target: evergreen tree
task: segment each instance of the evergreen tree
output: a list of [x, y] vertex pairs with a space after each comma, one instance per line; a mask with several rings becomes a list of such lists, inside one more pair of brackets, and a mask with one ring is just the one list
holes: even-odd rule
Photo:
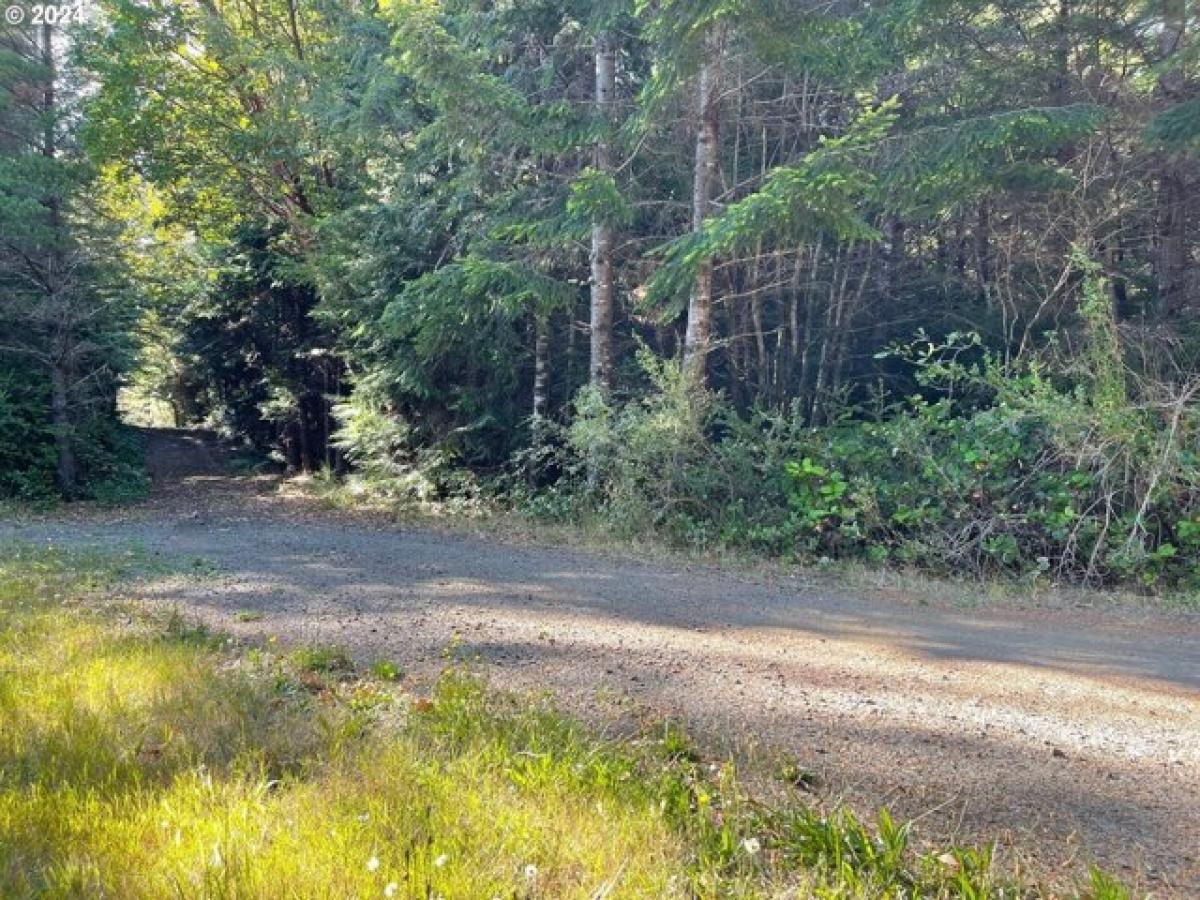
[[125, 361], [131, 299], [117, 286], [105, 222], [95, 214], [95, 173], [70, 137], [79, 90], [73, 73], [63, 64], [64, 47], [50, 26], [7, 27], [0, 37], [0, 204], [0, 418], [6, 425], [0, 445], [1, 484], [8, 491], [36, 493], [43, 489], [50, 468], [57, 491], [67, 499], [84, 495], [110, 465], [111, 436], [105, 432], [115, 416], [116, 377]]

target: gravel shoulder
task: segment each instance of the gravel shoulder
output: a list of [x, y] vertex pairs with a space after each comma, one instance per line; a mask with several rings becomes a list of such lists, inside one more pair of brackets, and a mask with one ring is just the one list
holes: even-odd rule
[[297, 643], [338, 643], [363, 659], [393, 659], [417, 682], [435, 677], [451, 644], [501, 688], [552, 691], [566, 707], [617, 728], [647, 717], [677, 716], [713, 748], [738, 751], [753, 766], [784, 755], [815, 776], [817, 797], [870, 810], [882, 804], [919, 821], [922, 837], [997, 841], [1002, 861], [1023, 862], [1044, 872], [1073, 870], [1093, 859], [1158, 897], [1200, 897], [1200, 616], [1062, 609], [953, 609], [863, 598], [845, 590], [781, 575], [754, 577], [700, 565], [631, 559], [412, 528], [383, 527], [294, 505], [278, 496], [273, 478], [227, 476], [210, 441], [171, 433], [154, 437], [150, 448], [156, 491], [141, 509], [0, 523], [0, 540], [142, 547], [168, 556], [204, 559], [216, 574], [153, 579], [142, 588], [148, 601], [174, 606], [233, 633]]

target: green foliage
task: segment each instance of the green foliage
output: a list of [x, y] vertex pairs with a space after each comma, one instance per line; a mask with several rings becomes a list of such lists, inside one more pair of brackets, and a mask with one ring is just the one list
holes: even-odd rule
[[401, 680], [404, 676], [403, 670], [396, 664], [390, 660], [382, 659], [372, 663], [370, 667], [370, 672], [372, 676], [382, 681], [392, 682]]
[[237, 232], [232, 243], [214, 249], [215, 277], [175, 312], [172, 378], [176, 406], [185, 417], [181, 425], [204, 423], [222, 430], [260, 452], [272, 452], [293, 468], [311, 471], [329, 460], [326, 437], [333, 428], [328, 401], [338, 395], [341, 367], [330, 351], [328, 334], [311, 314], [318, 298], [291, 255], [281, 251], [279, 229], [248, 228]]
[[822, 429], [809, 429], [798, 417], [763, 413], [741, 418], [719, 395], [692, 392], [674, 365], [641, 356], [655, 392], [618, 408], [589, 393], [581, 396], [566, 444], [578, 460], [591, 459], [590, 479], [582, 479], [583, 462], [565, 465], [611, 526], [622, 532], [655, 531], [683, 544], [747, 546], [774, 553], [887, 560], [947, 573], [989, 573], [1087, 583], [1196, 584], [1195, 549], [1198, 545], [1200, 414], [1193, 387], [1165, 395], [1166, 386], [1141, 385], [1141, 400], [1132, 400], [1105, 282], [1093, 266], [1080, 261], [1085, 348], [1065, 377], [1050, 378], [1045, 360], [1014, 367], [985, 350], [978, 335], [950, 335], [945, 344], [923, 337], [895, 353], [912, 365], [923, 392], [878, 411], [874, 417], [848, 416]]
[[1104, 353], [1079, 387], [1057, 386], [1035, 366], [1022, 373], [1004, 369], [991, 357], [964, 363], [961, 352], [979, 345], [969, 336], [946, 346], [922, 342], [904, 353], [921, 369], [920, 378], [930, 391], [947, 390], [974, 400], [913, 396], [873, 420], [846, 419], [817, 431], [786, 417], [761, 413], [743, 420], [719, 396], [690, 394], [675, 366], [643, 356], [656, 393], [616, 409], [590, 394], [581, 397], [566, 446], [594, 466], [589, 484], [581, 461], [573, 464], [581, 496], [591, 496], [605, 521], [621, 533], [654, 531], [685, 545], [747, 546], [776, 554], [893, 561], [943, 573], [993, 573], [1087, 583], [1136, 581], [1144, 586], [1197, 583], [1194, 552], [1200, 543], [1200, 482], [1196, 470], [1200, 409], [1189, 393], [1167, 402], [1134, 405], [1112, 386], [1121, 363]]
[[657, 359], [645, 349], [638, 358], [655, 389], [645, 397], [615, 409], [595, 391], [585, 390], [577, 400], [575, 414], [566, 436], [566, 447], [573, 455], [565, 467], [582, 479], [589, 464], [598, 477], [592, 479], [599, 491], [598, 500], [611, 524], [624, 534], [660, 529], [685, 542], [705, 544], [714, 540], [712, 517], [720, 510], [733, 511], [752, 500], [759, 488], [749, 471], [730, 471], [715, 457], [709, 432], [730, 412], [713, 393], [696, 393], [677, 364]]
[[926, 215], [996, 190], [1017, 194], [1046, 192], [1069, 188], [1073, 180], [1054, 157], [1055, 150], [1074, 141], [1082, 140], [1102, 126], [1108, 117], [1104, 109], [1094, 104], [1075, 104], [1065, 107], [1006, 110], [958, 120], [922, 122], [897, 139], [897, 147], [883, 167], [882, 178], [895, 203], [910, 213]]
[[[47, 384], [18, 379], [30, 350], [53, 362], [52, 290], [31, 310], [30, 271], [0, 271], [0, 353], [0, 490], [33, 497], [44, 493], [55, 436], [107, 448], [112, 390], [129, 357], [117, 334], [136, 331], [142, 359], [126, 393], [158, 396], [178, 423], [208, 422], [299, 468], [351, 475], [349, 503], [367, 481], [391, 500], [422, 502], [478, 493], [481, 481], [501, 474], [533, 506], [563, 517], [597, 510], [623, 531], [660, 530], [683, 542], [743, 544], [774, 553], [895, 559], [926, 566], [1085, 580], [1185, 580], [1195, 537], [1194, 317], [1195, 29], [1144, 4], [1038, 6], [910, 0], [879, 5], [800, 5], [733, 0], [329, 3], [173, 4], [102, 0], [96, 22], [71, 38], [81, 77], [60, 73], [63, 90], [86, 81], [86, 102], [56, 112], [28, 102], [50, 73], [35, 44], [0, 40], [2, 83], [0, 114], [0, 234], [21, 251], [87, 252], [71, 321], [99, 323], [71, 334], [89, 365], [71, 373], [79, 420], [47, 424]], [[686, 341], [682, 312], [711, 273], [712, 332], [699, 391], [670, 364]], [[591, 254], [611, 278], [613, 325], [589, 360]], [[119, 273], [95, 264], [110, 234], [83, 220], [118, 219]], [[712, 197], [693, 210], [696, 165], [712, 165]], [[614, 61], [615, 95], [596, 100], [597, 61]], [[929, 346], [880, 354], [920, 330]], [[88, 153], [51, 127], [71, 120]], [[61, 159], [36, 151], [57, 133]], [[141, 321], [105, 313], [132, 307]]]
[[788, 503], [793, 515], [792, 522], [799, 533], [811, 535], [810, 549], [815, 549], [817, 536], [826, 536], [832, 529], [840, 537], [854, 538], [859, 536], [857, 532], [861, 510], [856, 505], [855, 498], [850, 492], [850, 483], [841, 472], [818, 465], [808, 456], [798, 462], [794, 461], [785, 464], [784, 471], [789, 480]]
[[54, 472], [56, 457], [53, 436], [47, 414], [49, 403], [49, 384], [45, 379], [30, 380], [25, 371], [2, 366], [0, 370], [0, 497], [28, 500], [46, 500], [55, 495]]
[[352, 662], [345, 650], [334, 647], [312, 646], [298, 648], [289, 654], [288, 661], [297, 670], [301, 672], [332, 674], [349, 672], [353, 667]]
[[372, 495], [401, 503], [426, 503], [449, 497], [464, 498], [476, 493], [475, 479], [461, 466], [452, 442], [433, 443], [418, 433], [393, 406], [360, 388], [346, 401], [334, 406], [334, 415], [338, 424], [335, 446], [356, 470], [350, 481], [367, 487]]
[[145, 445], [140, 433], [107, 417], [96, 419], [78, 433], [80, 448], [79, 459], [83, 483], [83, 489], [79, 496], [106, 505], [119, 506], [143, 500], [150, 489], [150, 481], [145, 465]]
[[580, 173], [571, 185], [566, 205], [567, 213], [581, 225], [599, 221], [615, 226], [627, 226], [633, 221], [633, 211], [621, 193], [616, 181], [611, 174], [588, 168]]
[[334, 407], [334, 414], [339, 424], [337, 445], [351, 464], [366, 477], [374, 481], [385, 481], [405, 476], [414, 466], [418, 452], [411, 426], [399, 415], [388, 410], [382, 401], [373, 400], [366, 390], [358, 390], [349, 400]]
[[128, 334], [138, 303], [111, 251], [112, 225], [96, 208], [99, 189], [96, 169], [81, 152], [70, 126], [79, 119], [79, 73], [40, 43], [32, 27], [5, 25], [0, 30], [0, 497], [42, 500], [52, 497], [117, 499], [136, 492], [138, 478], [127, 436], [116, 426], [115, 402], [118, 380], [131, 361]]
[[860, 114], [844, 136], [825, 140], [797, 165], [776, 167], [759, 190], [738, 201], [705, 222], [703, 229], [678, 239], [662, 248], [663, 262], [648, 286], [647, 302], [684, 294], [702, 263], [716, 257], [746, 250], [765, 240], [781, 243], [818, 240], [826, 235], [839, 240], [873, 240], [879, 233], [864, 220], [861, 211], [874, 184], [874, 176], [864, 166], [866, 149], [881, 139], [895, 121], [896, 104], [890, 101]]
[[[0, 498], [39, 503], [61, 499], [61, 492], [56, 482], [57, 452], [48, 410], [50, 388], [44, 373], [28, 367], [10, 369], [0, 361]], [[141, 500], [149, 486], [144, 466], [142, 442], [136, 432], [117, 423], [111, 413], [82, 418], [73, 431], [79, 482], [74, 498], [95, 500], [108, 505]]]
[[1147, 127], [1147, 136], [1152, 140], [1174, 150], [1182, 150], [1195, 154], [1200, 152], [1200, 97], [1179, 103], [1164, 111], [1154, 118]]

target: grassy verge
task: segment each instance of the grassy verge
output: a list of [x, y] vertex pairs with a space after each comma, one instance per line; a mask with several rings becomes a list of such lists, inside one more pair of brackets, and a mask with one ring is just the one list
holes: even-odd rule
[[[745, 795], [731, 766], [705, 766], [678, 731], [664, 729], [638, 740], [604, 740], [546, 705], [497, 695], [462, 671], [449, 670], [431, 697], [412, 697], [397, 681], [398, 671], [381, 661], [363, 676], [339, 653], [316, 648], [285, 655], [267, 647], [242, 646], [173, 617], [153, 616], [119, 599], [117, 587], [137, 564], [136, 558], [10, 548], [0, 552], [0, 896], [229, 897], [829, 897], [1034, 897], [1040, 891], [995, 876], [986, 851], [957, 848], [921, 855], [908, 849], [908, 829], [883, 815], [871, 829], [847, 814], [826, 816], [805, 807], [765, 808]], [[1126, 897], [1121, 887], [1097, 874], [1078, 897]]]

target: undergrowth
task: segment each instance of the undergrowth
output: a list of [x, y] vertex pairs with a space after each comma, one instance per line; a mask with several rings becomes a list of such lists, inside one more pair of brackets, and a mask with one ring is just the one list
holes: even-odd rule
[[[1035, 590], [1062, 587], [1113, 588], [1194, 606], [1200, 591], [1200, 382], [1179, 386], [1145, 380], [1099, 349], [1073, 368], [1049, 355], [1017, 363], [988, 353], [974, 334], [922, 338], [888, 352], [915, 368], [922, 391], [908, 398], [847, 406], [832, 420], [814, 428], [801, 410], [739, 410], [721, 393], [694, 390], [677, 363], [643, 352], [639, 358], [653, 390], [624, 403], [583, 388], [567, 425], [542, 422], [540, 442], [518, 455], [504, 473], [482, 477], [406, 445], [407, 431], [388, 432], [379, 416], [339, 432], [358, 470], [342, 478], [318, 478], [317, 493], [333, 506], [474, 516], [505, 509], [536, 523], [594, 530], [616, 540], [653, 541], [700, 553], [725, 552], [820, 566], [858, 564], [939, 577], [989, 579]], [[1095, 324], [1101, 336], [1110, 322]]]
[[1200, 468], [1200, 382], [1179, 388], [1142, 381], [1105, 357], [1076, 373], [1040, 360], [1014, 365], [986, 352], [975, 335], [956, 335], [941, 343], [924, 338], [894, 351], [916, 367], [923, 392], [903, 400], [846, 409], [840, 418], [814, 429], [800, 411], [738, 410], [720, 393], [694, 391], [678, 366], [645, 353], [641, 359], [655, 391], [621, 404], [584, 389], [570, 424], [524, 458], [503, 494], [509, 503], [529, 516], [563, 521], [598, 520], [616, 535], [657, 535], [679, 546], [703, 549], [737, 549], [800, 562], [856, 560], [943, 575], [999, 576], [1031, 585], [1116, 586], [1187, 594], [1200, 589]]
[[[1036, 886], [1016, 884], [996, 874], [988, 851], [960, 847], [922, 854], [910, 848], [910, 828], [881, 813], [872, 827], [844, 811], [828, 814], [803, 806], [765, 806], [748, 796], [732, 765], [707, 765], [682, 731], [664, 727], [627, 740], [603, 739], [544, 702], [495, 694], [463, 669], [449, 668], [429, 697], [414, 697], [390, 662], [363, 676], [338, 650], [239, 645], [177, 616], [154, 615], [119, 597], [118, 587], [142, 562], [137, 555], [82, 554], [23, 547], [0, 551], [0, 893], [18, 897], [641, 897], [1008, 898], [1041, 896]], [[1076, 895], [1097, 900], [1127, 897], [1119, 884], [1098, 873]]]

